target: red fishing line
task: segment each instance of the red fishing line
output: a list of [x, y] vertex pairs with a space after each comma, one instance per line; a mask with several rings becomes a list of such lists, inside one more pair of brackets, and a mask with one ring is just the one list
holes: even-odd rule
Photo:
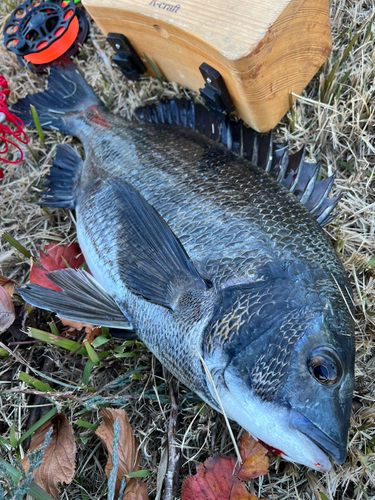
[[[0, 140], [2, 148], [0, 150], [0, 161], [12, 164], [16, 164], [22, 161], [23, 157], [23, 152], [19, 145], [14, 142], [6, 136], [12, 136], [23, 144], [28, 144], [28, 139], [23, 129], [24, 125], [22, 121], [7, 109], [6, 97], [8, 97], [10, 93], [9, 86], [6, 79], [0, 74]], [[20, 152], [20, 157], [17, 161], [12, 161], [2, 157], [8, 153], [10, 146], [14, 147]], [[2, 171], [0, 171], [0, 178], [4, 177]]]

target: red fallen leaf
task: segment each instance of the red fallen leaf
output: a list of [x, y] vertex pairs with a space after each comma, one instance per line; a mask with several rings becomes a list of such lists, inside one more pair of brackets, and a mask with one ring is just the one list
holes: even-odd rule
[[245, 483], [240, 481], [236, 475], [236, 459], [233, 455], [229, 457], [224, 457], [218, 454], [215, 454], [198, 467], [196, 475], [187, 477], [183, 483], [181, 500], [253, 500], [253, 496], [247, 492]]
[[56, 285], [46, 277], [46, 272], [41, 269], [36, 267], [34, 263], [31, 264], [30, 276], [29, 278], [30, 282], [56, 291], [62, 291], [61, 288]]
[[246, 433], [242, 437], [239, 443], [239, 450], [243, 461], [242, 465], [237, 464], [237, 458], [233, 455], [226, 457], [217, 454], [207, 460], [201, 465], [197, 469], [196, 475], [187, 477], [183, 483], [181, 500], [260, 500], [248, 492], [244, 483], [241, 479], [246, 481], [268, 473], [268, 459], [265, 455], [267, 450]]
[[33, 263], [32, 265], [30, 275], [30, 282], [56, 291], [63, 291], [45, 276], [50, 272], [60, 270], [69, 267], [75, 269], [79, 269], [84, 262], [84, 257], [77, 242], [64, 246], [53, 243], [45, 246], [45, 252], [39, 251], [41, 265], [42, 269], [37, 268]]
[[[30, 282], [52, 290], [61, 292], [63, 290], [53, 283], [46, 275], [50, 272], [65, 269], [69, 267], [73, 269], [79, 269], [84, 262], [84, 257], [77, 242], [64, 246], [54, 243], [45, 246], [45, 252], [39, 250], [40, 262], [43, 269], [37, 268], [33, 262], [30, 272]], [[74, 321], [61, 318], [63, 324], [70, 327], [75, 330], [80, 330], [85, 327], [90, 343], [98, 335], [96, 329], [91, 325]], [[95, 333], [93, 335], [93, 328]]]
[[68, 266], [74, 269], [78, 269], [84, 262], [84, 257], [78, 243], [74, 243], [64, 246], [56, 244], [52, 244], [45, 246], [45, 252], [39, 252], [41, 265], [49, 272], [66, 268]]

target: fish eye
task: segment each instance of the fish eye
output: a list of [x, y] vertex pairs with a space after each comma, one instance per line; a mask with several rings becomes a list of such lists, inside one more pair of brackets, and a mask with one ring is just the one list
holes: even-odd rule
[[308, 360], [308, 368], [313, 377], [320, 383], [324, 385], [334, 385], [338, 383], [342, 375], [342, 362], [337, 352], [329, 348], [317, 348], [310, 356]]

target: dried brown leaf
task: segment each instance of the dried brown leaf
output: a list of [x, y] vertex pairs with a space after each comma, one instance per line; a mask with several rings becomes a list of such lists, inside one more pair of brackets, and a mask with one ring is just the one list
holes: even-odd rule
[[0, 333], [8, 329], [13, 323], [15, 319], [15, 312], [13, 303], [9, 294], [4, 288], [0, 286]]
[[16, 281], [9, 278], [3, 277], [5, 276], [0, 275], [0, 286], [4, 288], [11, 297], [14, 293], [14, 285], [18, 285]]
[[245, 483], [240, 481], [236, 481], [233, 486], [231, 493], [230, 500], [266, 500], [264, 499], [260, 499], [257, 497], [253, 495], [246, 490]]
[[239, 449], [243, 463], [238, 475], [239, 478], [246, 481], [267, 474], [269, 469], [269, 461], [266, 455], [267, 451], [264, 447], [246, 432], [242, 436], [240, 441], [238, 444]]
[[237, 482], [234, 486], [232, 490], [230, 500], [267, 500], [265, 499], [259, 499], [259, 497], [257, 497], [248, 492], [245, 487], [245, 483], [241, 482]]
[[[112, 459], [114, 432], [113, 425], [118, 417], [120, 428], [120, 437], [118, 450], [119, 460], [119, 464], [115, 490], [117, 498], [119, 492], [122, 478], [127, 474], [139, 470], [140, 462], [140, 455], [138, 449], [138, 444], [128, 420], [126, 412], [121, 409], [112, 409], [109, 408], [101, 410], [100, 414], [104, 421], [95, 432], [107, 449], [108, 451], [108, 461], [106, 465], [105, 472], [108, 479], [112, 468]], [[127, 480], [124, 499], [129, 500], [148, 500], [146, 484], [143, 487], [139, 478], [133, 478]]]
[[[58, 499], [59, 495], [58, 483], [64, 483], [69, 484], [73, 479], [75, 470], [76, 444], [74, 439], [72, 427], [67, 418], [64, 412], [56, 415], [43, 424], [35, 433], [31, 441], [28, 455], [36, 449], [43, 445], [46, 434], [51, 426], [53, 429], [50, 444], [46, 447], [42, 465], [33, 473], [35, 479], [35, 483], [43, 489], [56, 500]], [[26, 472], [29, 470], [29, 460], [27, 455], [21, 462]]]
[[134, 483], [135, 485], [132, 489], [126, 488], [125, 493], [124, 499], [122, 500], [147, 500], [148, 498], [147, 487], [146, 483], [144, 483], [139, 480], [138, 480]]
[[96, 328], [92, 325], [63, 318], [59, 318], [64, 326], [69, 326], [68, 333], [73, 334], [72, 337], [76, 336], [78, 331], [82, 330], [84, 327], [86, 334], [86, 338], [91, 342], [97, 336], [101, 334], [101, 328]]

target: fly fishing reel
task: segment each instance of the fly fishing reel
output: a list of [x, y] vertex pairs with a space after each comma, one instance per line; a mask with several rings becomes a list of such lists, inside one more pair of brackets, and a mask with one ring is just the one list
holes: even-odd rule
[[84, 11], [76, 8], [74, 0], [42, 0], [34, 5], [31, 0], [27, 0], [13, 11], [9, 21], [4, 28], [4, 44], [7, 49], [13, 52], [18, 56], [19, 62], [23, 65], [27, 64], [30, 69], [34, 68], [38, 71], [42, 71], [53, 61], [63, 55], [68, 57], [74, 55], [87, 36], [88, 24]]

